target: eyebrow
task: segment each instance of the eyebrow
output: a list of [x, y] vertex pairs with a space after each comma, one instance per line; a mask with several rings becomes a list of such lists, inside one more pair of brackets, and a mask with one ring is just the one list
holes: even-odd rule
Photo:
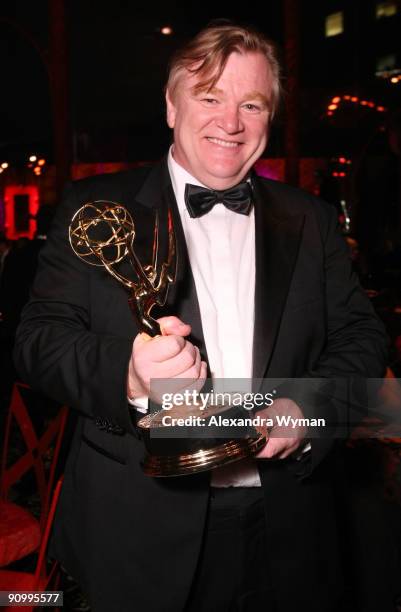
[[[269, 106], [269, 100], [266, 96], [259, 92], [255, 90], [247, 93], [243, 96], [243, 100], [257, 100], [264, 104], [265, 106]], [[209, 89], [205, 87], [193, 93], [207, 93], [213, 95], [224, 95], [224, 91], [216, 87]]]
[[194, 94], [204, 94], [206, 93], [212, 95], [220, 95], [224, 94], [223, 90], [220, 89], [215, 87], [209, 88], [205, 86], [206, 87], [199, 87], [199, 84], [195, 84], [191, 89]]
[[258, 100], [263, 103], [267, 106], [269, 105], [269, 99], [264, 95], [257, 91], [252, 91], [248, 93], [242, 98], [245, 100]]

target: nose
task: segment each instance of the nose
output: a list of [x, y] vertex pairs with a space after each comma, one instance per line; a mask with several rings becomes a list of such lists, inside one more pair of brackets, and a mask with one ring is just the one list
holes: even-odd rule
[[235, 105], [229, 105], [222, 109], [222, 111], [218, 118], [218, 123], [219, 127], [223, 129], [227, 134], [235, 134], [243, 131], [243, 125], [240, 116], [240, 112], [239, 108]]

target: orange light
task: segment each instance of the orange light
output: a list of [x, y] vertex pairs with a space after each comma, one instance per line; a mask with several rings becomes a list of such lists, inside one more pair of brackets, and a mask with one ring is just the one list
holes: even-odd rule
[[42, 158], [43, 159], [39, 159], [37, 163], [38, 163], [38, 166], [44, 166], [46, 162], [46, 160]]
[[379, 112], [384, 112], [386, 110], [385, 107], [381, 106], [377, 106], [376, 110]]
[[341, 98], [339, 96], [335, 96], [337, 97], [332, 98], [332, 103], [337, 104], [341, 101]]
[[29, 158], [29, 161], [32, 162], [36, 162], [37, 158], [37, 156], [33, 155], [32, 154]]
[[391, 83], [395, 83], [394, 84], [398, 83], [398, 77], [393, 77], [390, 79]]
[[0, 169], [0, 175], [4, 170], [1, 166]]
[[173, 32], [172, 28], [169, 26], [165, 26], [160, 29], [162, 30], [160, 30], [163, 35], [171, 35]]
[[359, 103], [363, 106], [365, 106], [369, 103], [367, 101], [363, 100]]
[[349, 95], [345, 95], [343, 96], [344, 100], [351, 100], [351, 96]]
[[339, 107], [335, 104], [330, 104], [328, 107], [328, 109], [332, 111], [337, 109]]
[[353, 96], [353, 97], [350, 98], [352, 102], [356, 102], [358, 101], [358, 97]]
[[3, 162], [1, 165], [1, 168], [4, 169], [8, 168], [9, 164], [7, 162]]
[[35, 175], [40, 175], [41, 173], [41, 168], [37, 166], [36, 166], [33, 171], [34, 171]]

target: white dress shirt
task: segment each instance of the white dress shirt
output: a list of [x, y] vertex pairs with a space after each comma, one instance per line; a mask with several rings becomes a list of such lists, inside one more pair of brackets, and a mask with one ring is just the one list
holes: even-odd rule
[[[205, 187], [174, 160], [171, 146], [168, 157], [168, 168], [182, 224], [200, 309], [202, 326], [213, 383], [214, 391], [250, 391], [253, 365], [254, 304], [255, 286], [255, 229], [254, 208], [249, 215], [242, 215], [229, 210], [219, 202], [206, 214], [198, 218], [191, 218], [185, 204], [184, 193], [186, 183]], [[261, 485], [256, 460], [249, 458], [213, 470], [211, 484], [219, 487], [240, 486], [252, 487]], [[129, 400], [140, 412], [147, 412], [147, 397]], [[297, 459], [311, 448], [309, 443], [300, 450]]]
[[[191, 218], [185, 204], [184, 195], [186, 183], [204, 186], [175, 161], [171, 149], [168, 156], [168, 167], [184, 231], [192, 273], [194, 278], [201, 316], [202, 325], [212, 379], [216, 382], [214, 390], [222, 390], [222, 379], [230, 379], [227, 384], [231, 390], [235, 390], [235, 383], [231, 379], [252, 379], [253, 355], [255, 276], [255, 230], [254, 209], [247, 215], [239, 214], [229, 210], [221, 203], [216, 204], [211, 211], [199, 218]], [[212, 471], [212, 486], [260, 486], [260, 479], [255, 460], [243, 460]]]

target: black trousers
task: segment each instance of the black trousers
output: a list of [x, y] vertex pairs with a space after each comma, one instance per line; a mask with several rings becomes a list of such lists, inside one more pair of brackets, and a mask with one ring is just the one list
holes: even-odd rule
[[254, 612], [259, 609], [272, 612], [276, 609], [273, 592], [269, 582], [268, 547], [264, 507], [261, 488], [212, 488], [207, 522], [202, 549], [195, 578], [186, 607], [184, 612]]

